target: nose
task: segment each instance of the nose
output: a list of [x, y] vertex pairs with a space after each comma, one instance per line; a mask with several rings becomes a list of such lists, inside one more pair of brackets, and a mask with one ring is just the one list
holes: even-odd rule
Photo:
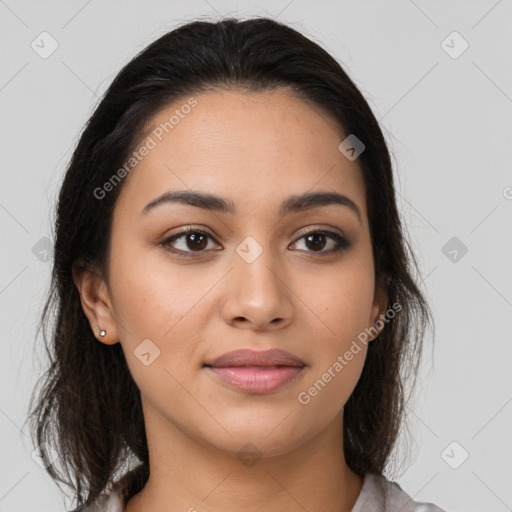
[[233, 262], [234, 266], [224, 282], [223, 297], [221, 301], [221, 311], [225, 322], [233, 326], [255, 330], [271, 330], [283, 328], [292, 322], [294, 313], [293, 296], [290, 273], [283, 270], [283, 265], [278, 265], [272, 255], [270, 250], [263, 250], [256, 259], [246, 258], [243, 252], [233, 254]]

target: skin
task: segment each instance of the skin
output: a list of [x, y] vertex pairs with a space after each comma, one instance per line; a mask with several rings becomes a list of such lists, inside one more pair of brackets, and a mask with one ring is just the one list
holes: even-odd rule
[[[344, 138], [330, 117], [283, 88], [265, 93], [210, 92], [195, 96], [198, 103], [128, 175], [114, 210], [108, 280], [87, 269], [74, 275], [83, 308], [100, 343], [121, 343], [131, 373], [141, 392], [150, 457], [150, 477], [144, 489], [129, 501], [126, 512], [155, 511], [350, 511], [360, 493], [363, 480], [348, 468], [343, 453], [343, 407], [361, 375], [366, 353], [366, 346], [305, 406], [296, 397], [312, 386], [361, 333], [385, 313], [386, 299], [381, 287], [376, 286], [363, 177], [357, 161], [349, 161], [337, 148]], [[300, 375], [281, 389], [264, 395], [251, 395], [227, 388], [202, 367], [205, 361], [238, 348], [281, 348], [299, 356], [307, 365]], [[211, 193], [233, 200], [237, 209], [235, 216], [190, 206], [166, 203], [142, 215], [143, 206], [167, 191], [188, 189]], [[361, 220], [346, 206], [330, 205], [278, 218], [279, 205], [291, 195], [319, 191], [334, 191], [352, 198], [361, 211]], [[197, 257], [179, 257], [158, 244], [191, 224], [210, 234], [200, 249], [186, 235], [169, 245]], [[338, 245], [330, 237], [309, 244], [300, 229], [326, 228], [347, 236], [352, 246], [322, 257]], [[263, 251], [256, 260], [248, 264], [235, 250], [247, 236], [253, 236]], [[161, 354], [147, 367], [133, 353], [144, 339], [151, 339]], [[248, 442], [256, 446], [261, 457], [250, 467], [236, 456]], [[153, 120], [153, 127], [167, 120], [187, 99], [162, 109]], [[99, 337], [98, 326], [107, 331], [105, 337]]]

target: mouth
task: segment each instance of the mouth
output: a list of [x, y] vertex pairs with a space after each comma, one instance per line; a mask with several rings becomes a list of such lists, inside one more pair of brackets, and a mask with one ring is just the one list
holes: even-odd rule
[[251, 394], [263, 394], [275, 391], [283, 387], [294, 379], [302, 372], [304, 367], [294, 366], [280, 366], [273, 366], [261, 367], [253, 366], [219, 367], [205, 366], [205, 368], [222, 383], [239, 391]]
[[276, 349], [259, 352], [247, 349], [243, 349], [225, 354], [212, 361], [206, 363], [202, 366], [220, 383], [238, 391], [250, 394], [263, 394], [272, 392], [282, 388], [295, 379], [302, 373], [306, 365], [300, 358], [288, 352]]
[[262, 351], [256, 351], [249, 349], [241, 349], [226, 353], [212, 360], [206, 361], [204, 366], [217, 367], [251, 366], [264, 367], [280, 366], [299, 367], [305, 366], [305, 363], [298, 356], [280, 349], [274, 349]]

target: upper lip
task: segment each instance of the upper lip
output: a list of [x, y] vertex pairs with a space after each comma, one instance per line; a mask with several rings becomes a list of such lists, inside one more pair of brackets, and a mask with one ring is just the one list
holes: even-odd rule
[[224, 354], [217, 358], [206, 362], [204, 366], [222, 367], [245, 366], [261, 366], [265, 367], [281, 365], [285, 366], [302, 367], [306, 364], [298, 357], [286, 351], [278, 349], [274, 349], [263, 351], [256, 351], [249, 349], [241, 349]]

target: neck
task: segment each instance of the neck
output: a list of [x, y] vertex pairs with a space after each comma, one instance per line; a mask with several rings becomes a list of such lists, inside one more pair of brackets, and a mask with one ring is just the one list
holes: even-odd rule
[[[342, 413], [317, 437], [301, 443], [296, 449], [277, 456], [243, 457], [197, 441], [159, 416], [155, 411], [145, 411], [146, 423], [146, 432], [150, 457], [150, 476], [144, 488], [129, 500], [125, 512], [140, 512], [150, 510], [157, 512], [189, 511], [194, 512], [218, 511], [271, 512], [277, 511], [350, 512], [361, 490], [363, 480], [347, 467], [343, 453]], [[166, 432], [165, 437], [156, 433]]]

